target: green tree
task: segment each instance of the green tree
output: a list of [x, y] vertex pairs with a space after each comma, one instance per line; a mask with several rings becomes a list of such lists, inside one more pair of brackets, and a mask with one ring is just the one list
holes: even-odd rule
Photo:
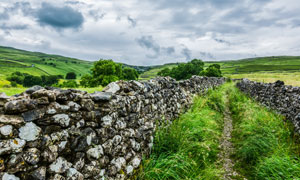
[[68, 72], [66, 75], [66, 79], [76, 79], [76, 73], [74, 72]]
[[11, 75], [6, 78], [8, 81], [17, 83], [18, 84], [23, 84], [24, 79], [25, 77], [23, 73], [17, 71], [17, 72], [12, 73]]
[[41, 76], [42, 80], [42, 85], [45, 86], [50, 86], [54, 84], [57, 84], [58, 83], [60, 78], [59, 77], [58, 75], [53, 75], [47, 76], [43, 75]]
[[222, 73], [220, 69], [221, 67], [221, 66], [217, 64], [213, 64], [211, 65], [199, 74], [200, 76], [215, 77], [222, 77]]
[[38, 76], [26, 75], [28, 76], [25, 76], [23, 84], [24, 87], [30, 87], [36, 85], [42, 85], [42, 78]]
[[91, 75], [87, 74], [83, 75], [81, 78], [80, 85], [84, 87], [96, 87], [98, 86], [98, 82], [94, 79], [93, 78]]
[[123, 79], [123, 76], [122, 65], [116, 63], [111, 60], [100, 60], [96, 62], [95, 61], [94, 65], [91, 70], [93, 79], [97, 81], [99, 83], [96, 85], [101, 85], [105, 86], [111, 82], [116, 81], [120, 79]]
[[169, 68], [165, 68], [160, 71], [158, 73], [159, 76], [165, 76], [163, 77], [170, 76], [170, 74], [171, 70]]
[[203, 71], [204, 64], [202, 60], [198, 59], [193, 59], [193, 60], [187, 63], [181, 63], [177, 65], [179, 66], [174, 67], [170, 70], [169, 68], [165, 68], [158, 73], [158, 75], [163, 76], [171, 76], [171, 77], [176, 79], [177, 80], [188, 79], [192, 77], [193, 75], [197, 75], [202, 71]]
[[123, 70], [123, 78], [126, 80], [137, 80], [139, 75], [137, 71], [135, 69], [127, 67], [126, 66]]

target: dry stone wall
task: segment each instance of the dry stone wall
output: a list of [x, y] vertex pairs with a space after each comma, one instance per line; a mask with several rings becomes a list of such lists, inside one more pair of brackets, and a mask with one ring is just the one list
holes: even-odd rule
[[90, 94], [82, 91], [70, 89], [66, 90], [51, 88], [44, 88], [36, 86], [19, 95], [9, 97], [4, 94], [0, 94], [0, 179], [6, 180], [29, 179], [35, 179], [39, 180], [50, 179], [60, 180], [67, 179], [125, 179], [131, 176], [140, 165], [142, 156], [149, 154], [153, 145], [153, 136], [155, 128], [164, 121], [171, 122], [185, 109], [191, 104], [192, 95], [206, 92], [210, 88], [224, 84], [225, 78], [211, 78], [195, 76], [188, 80], [178, 82], [170, 78], [157, 78], [145, 82], [131, 81], [121, 81], [109, 84], [103, 91]]
[[263, 83], [251, 81], [247, 79], [244, 79], [238, 83], [237, 82], [237, 87], [242, 91], [249, 95], [258, 101], [266, 106], [275, 110], [283, 115], [292, 122], [297, 132], [300, 133], [300, 87], [296, 87], [284, 85], [284, 81], [277, 81], [274, 83]]

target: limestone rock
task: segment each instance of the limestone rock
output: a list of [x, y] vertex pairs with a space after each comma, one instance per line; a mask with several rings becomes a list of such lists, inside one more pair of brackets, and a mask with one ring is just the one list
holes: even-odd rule
[[67, 161], [62, 157], [59, 157], [57, 160], [50, 165], [50, 171], [56, 173], [60, 174], [65, 172], [73, 165]]
[[35, 108], [37, 104], [36, 101], [29, 99], [22, 99], [20, 100], [16, 100], [10, 101], [5, 104], [5, 108], [4, 109], [6, 113], [11, 114], [15, 113], [19, 113], [34, 109]]
[[13, 126], [9, 125], [5, 125], [1, 127], [0, 128], [0, 132], [3, 136], [7, 136], [11, 135], [13, 130]]
[[0, 115], [0, 123], [3, 124], [19, 125], [23, 124], [25, 122], [23, 118], [19, 116], [11, 115]]
[[104, 154], [103, 149], [101, 145], [97, 145], [96, 147], [92, 148], [91, 148], [87, 151], [87, 155], [89, 158], [93, 158], [98, 159]]
[[103, 92], [112, 92], [110, 93], [114, 94], [120, 90], [120, 87], [116, 82], [112, 82], [106, 86], [103, 90]]
[[42, 166], [32, 172], [31, 175], [31, 177], [35, 180], [46, 180], [46, 170], [47, 170], [45, 166]]
[[26, 141], [18, 138], [14, 138], [16, 139], [2, 140], [0, 142], [0, 155], [4, 154], [8, 154], [21, 152], [26, 143]]
[[24, 140], [29, 141], [33, 141], [37, 139], [40, 135], [41, 131], [41, 128], [35, 125], [34, 123], [30, 122], [28, 123], [26, 123], [25, 126], [21, 127], [19, 130], [19, 137]]
[[90, 94], [92, 99], [95, 101], [108, 101], [110, 100], [112, 96], [112, 92], [97, 92]]
[[68, 127], [70, 122], [70, 119], [68, 115], [66, 114], [58, 114], [54, 116], [53, 117], [54, 122], [58, 123], [59, 124], [63, 127]]

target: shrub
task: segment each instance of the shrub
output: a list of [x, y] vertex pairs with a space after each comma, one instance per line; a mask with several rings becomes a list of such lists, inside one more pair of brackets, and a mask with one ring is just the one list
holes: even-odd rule
[[76, 73], [74, 72], [68, 72], [66, 75], [66, 79], [76, 79]]

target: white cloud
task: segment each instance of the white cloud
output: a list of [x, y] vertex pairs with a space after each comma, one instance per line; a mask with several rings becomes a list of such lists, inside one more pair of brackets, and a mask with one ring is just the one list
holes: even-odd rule
[[[16, 0], [3, 0], [0, 5], [0, 33], [1, 45], [11, 46], [23, 49], [53, 53], [89, 60], [97, 60], [101, 58], [107, 58], [130, 64], [143, 65], [161, 64], [170, 62], [183, 61], [192, 58], [201, 58], [205, 60], [218, 60], [243, 58], [257, 56], [280, 55], [299, 55], [300, 39], [298, 35], [300, 24], [300, 4], [295, 0], [282, 1], [278, 0], [230, 0], [226, 1], [216, 0], [149, 0], [144, 1], [132, 0], [104, 0], [100, 1], [84, 0], [55, 1], [49, 0], [44, 1], [54, 12], [57, 7], [61, 14], [63, 10], [78, 15], [79, 21], [82, 14], [83, 20], [78, 23], [71, 24], [72, 18], [64, 17], [68, 22], [67, 26], [62, 25], [58, 28], [51, 26], [52, 21], [57, 26], [64, 22], [60, 19], [56, 20], [57, 16], [51, 16], [46, 25], [42, 23], [39, 14], [43, 6], [41, 1], [33, 0], [20, 1]], [[142, 42], [143, 38], [152, 43]], [[42, 14], [48, 18], [48, 14]]]

